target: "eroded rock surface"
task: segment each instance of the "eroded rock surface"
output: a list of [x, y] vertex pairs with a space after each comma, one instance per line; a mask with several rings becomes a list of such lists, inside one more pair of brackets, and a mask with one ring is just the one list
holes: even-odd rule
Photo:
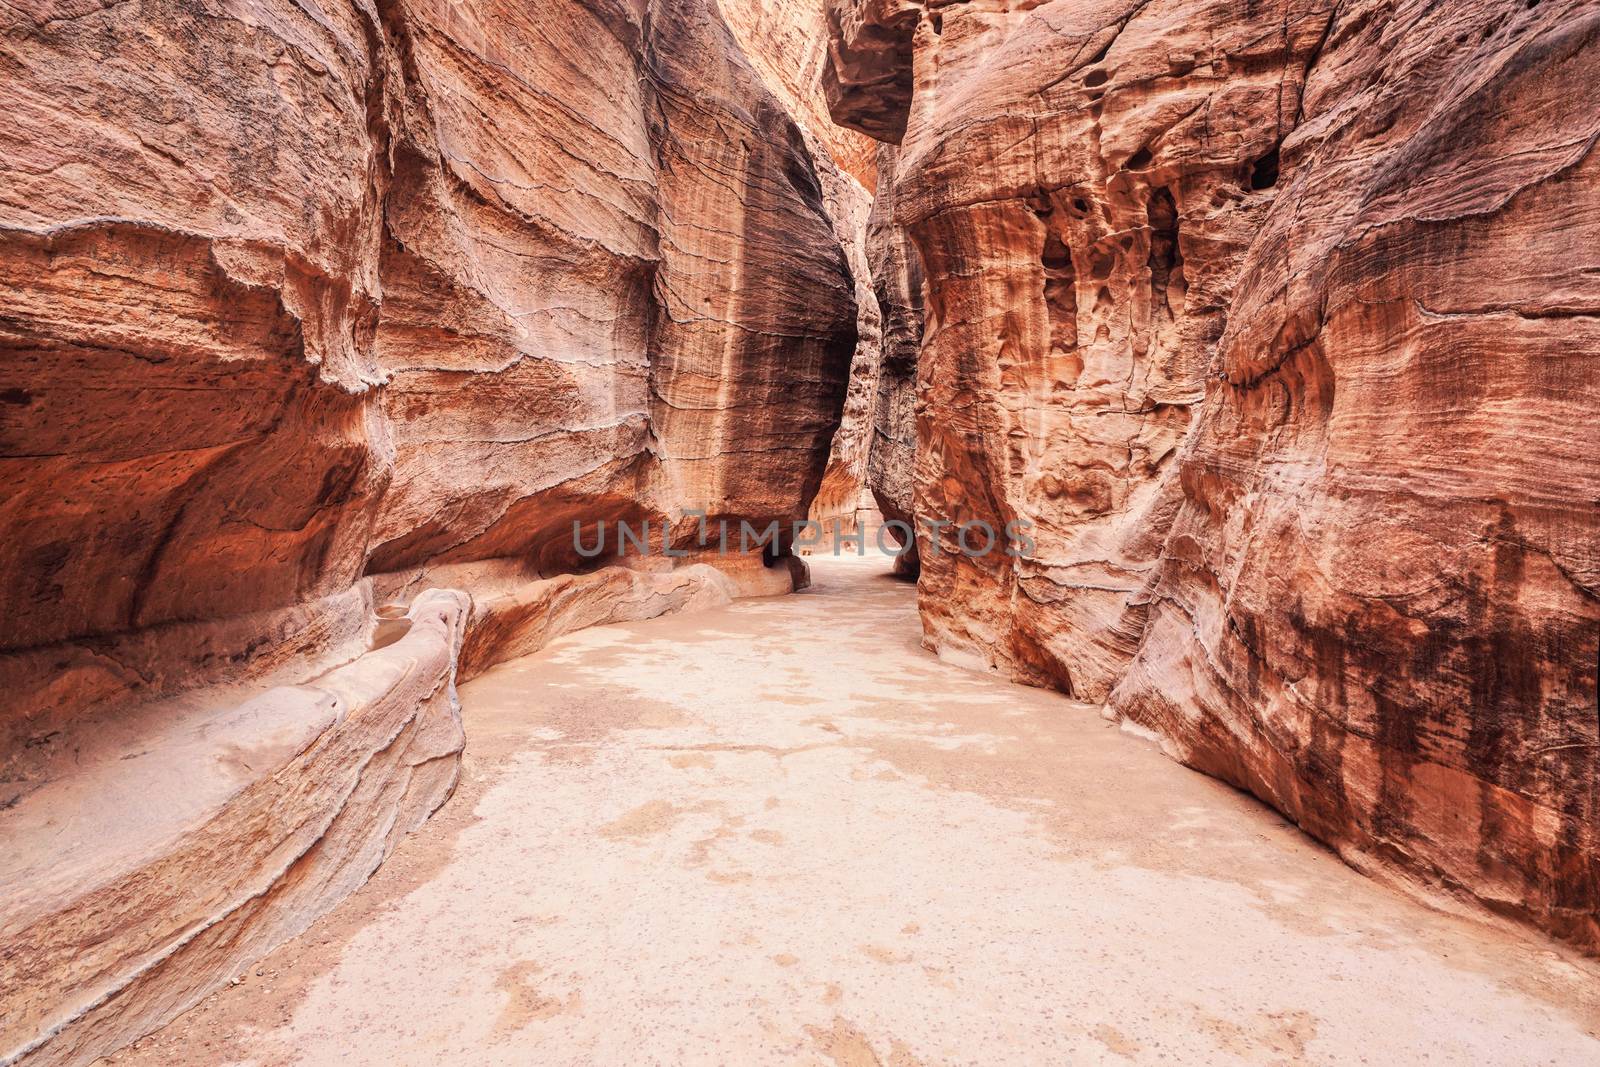
[[[789, 589], [804, 566], [708, 554], [606, 567], [575, 552], [572, 523], [652, 522], [690, 510], [760, 526], [803, 519], [822, 480], [857, 348], [861, 249], [843, 247], [868, 201], [742, 50], [715, 0], [553, 0], [483, 7], [436, 0], [106, 6], [63, 0], [15, 6], [0, 16], [0, 471], [9, 489], [0, 503], [0, 748], [5, 774], [0, 819], [50, 832], [61, 788], [96, 827], [117, 791], [72, 778], [91, 750], [113, 767], [182, 723], [195, 735], [189, 777], [234, 774], [236, 754], [207, 722], [249, 722], [270, 732], [341, 669], [368, 677], [407, 649], [389, 695], [345, 701], [280, 757], [248, 760], [239, 782], [197, 808], [149, 815], [167, 843], [117, 860], [83, 847], [109, 881], [84, 878], [22, 912], [8, 908], [0, 1061], [79, 1062], [157, 1024], [333, 903], [451, 789], [461, 740], [429, 747], [425, 784], [372, 721], [366, 703], [436, 739], [449, 733], [451, 679], [575, 627]], [[234, 861], [252, 904], [241, 910], [182, 842], [248, 824], [254, 837]], [[71, 957], [101, 886], [118, 899], [117, 928], [90, 982], [49, 962]], [[428, 587], [460, 589], [453, 630], [416, 655], [421, 632], [404, 623]], [[315, 856], [284, 909], [273, 904], [279, 859]], [[179, 869], [198, 898], [170, 909], [183, 931], [151, 921]], [[356, 774], [346, 799], [307, 795], [303, 774], [331, 783]], [[343, 846], [339, 818], [383, 833]], [[821, 64], [821, 23], [813, 24], [811, 63]]]
[[831, 116], [823, 80], [831, 41], [826, 22], [826, 0], [718, 0], [719, 6], [750, 64], [785, 105], [798, 124], [826, 146], [826, 151], [841, 170], [857, 179], [870, 194], [876, 183], [878, 143], [858, 130], [835, 124]]
[[79, 733], [80, 743], [5, 821], [6, 853], [0, 891], [0, 937], [8, 947], [0, 966], [5, 1013], [0, 1048], [5, 1063], [82, 1063], [137, 1038], [235, 976], [244, 965], [296, 934], [367, 879], [396, 844], [448, 798], [456, 783], [463, 739], [454, 670], [470, 603], [463, 592], [433, 590], [418, 597], [390, 643], [305, 685], [277, 687], [220, 714], [210, 706], [146, 706], [126, 721]]
[[[1227, 16], [1204, 4], [1147, 5], [1123, 28], [1124, 4], [1054, 4], [1009, 12], [984, 5], [944, 5], [917, 24], [916, 89], [892, 190], [893, 219], [909, 233], [928, 276], [915, 473], [922, 519], [949, 525], [922, 547], [925, 624], [930, 641], [947, 654], [970, 657], [1102, 702], [1124, 671], [1142, 633], [1143, 607], [1133, 604], [1154, 564], [1180, 493], [1175, 464], [1246, 249], [1273, 199], [1271, 191], [1249, 189], [1249, 175], [1294, 119], [1279, 99], [1297, 90], [1326, 21], [1306, 16], [1284, 29], [1284, 11], [1264, 4], [1254, 16]], [[959, 551], [958, 526], [982, 522], [998, 534], [1014, 519], [1029, 522], [1036, 547], [1030, 559]]]
[[1532, 5], [1310, 0], [991, 3], [831, 0], [830, 100], [835, 117], [899, 145], [893, 215], [916, 242], [928, 274], [927, 323], [919, 373], [915, 502], [920, 520], [1032, 524], [1033, 559], [956, 556], [951, 528], [922, 544], [921, 607], [927, 643], [944, 653], [1068, 690], [1155, 729], [1176, 756], [1260, 795], [1367, 868], [1459, 892], [1595, 950], [1600, 947], [1596, 670], [1600, 624], [1600, 477], [1590, 424], [1600, 398], [1600, 191], [1593, 148], [1600, 133], [1600, 12], [1580, 0]]
[[872, 440], [868, 462], [867, 482], [878, 509], [895, 534], [912, 536], [901, 543], [902, 552], [896, 559], [896, 572], [915, 577], [919, 568], [915, 537], [914, 500], [917, 368], [923, 333], [923, 275], [920, 257], [904, 228], [894, 220], [898, 148], [882, 145], [878, 157], [879, 184], [867, 230], [868, 257], [882, 323], [882, 351], [872, 416]]
[[871, 188], [876, 180], [876, 142], [857, 131], [834, 125], [829, 117], [821, 79], [828, 39], [823, 16], [823, 0], [719, 0], [720, 7], [744, 53], [770, 90], [783, 101], [801, 129], [812, 157], [825, 161], [817, 170], [824, 202], [840, 248], [844, 250], [855, 293], [857, 338], [845, 401], [821, 483], [811, 503], [810, 516], [829, 532], [852, 523], [865, 486], [880, 362], [881, 312], [874, 294], [867, 252], [867, 219], [874, 203]]
[[1542, 4], [1339, 11], [1320, 49], [1295, 128], [1282, 145], [1283, 188], [1249, 252], [1218, 349], [1217, 376], [1181, 467], [1185, 496], [1151, 587], [1145, 641], [1113, 704], [1171, 737], [1182, 758], [1253, 790], [1365, 865], [1397, 861], [1409, 871], [1600, 951], [1600, 728], [1596, 708], [1600, 634], [1600, 466], [1594, 447], [1600, 363], [1600, 15], [1592, 3]]

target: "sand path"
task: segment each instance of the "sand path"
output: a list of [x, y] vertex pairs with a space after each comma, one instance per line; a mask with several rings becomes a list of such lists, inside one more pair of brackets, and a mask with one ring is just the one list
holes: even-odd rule
[[919, 648], [913, 589], [885, 577], [883, 561], [819, 560], [813, 591], [707, 613], [583, 631], [462, 687], [469, 746], [461, 790], [356, 897], [244, 978], [114, 1062], [296, 1064], [649, 1064], [1242, 1063], [1552, 1065], [1600, 1064], [1600, 970], [1529, 936], [1432, 911], [1358, 875], [1257, 803], [1176, 764], [1080, 704], [942, 664]]

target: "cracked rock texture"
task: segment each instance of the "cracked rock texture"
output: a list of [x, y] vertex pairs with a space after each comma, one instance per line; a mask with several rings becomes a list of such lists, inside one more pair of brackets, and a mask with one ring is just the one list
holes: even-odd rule
[[[4, 913], [5, 980], [0, 980], [0, 1062], [79, 1063], [155, 1026], [338, 900], [450, 792], [461, 745], [452, 680], [573, 628], [790, 589], [804, 565], [748, 557], [586, 561], [573, 549], [572, 522], [648, 521], [659, 548], [663, 519], [689, 509], [760, 526], [804, 518], [822, 481], [847, 388], [872, 395], [877, 321], [860, 242], [869, 197], [841, 165], [872, 178], [866, 138], [826, 126], [820, 92], [797, 78], [823, 62], [823, 23], [805, 7], [736, 35], [716, 0], [541, 0], [513, 5], [421, 0], [344, 0], [335, 3], [37, 0], [0, 13], [0, 467], [8, 490], [0, 501], [0, 818], [47, 841], [63, 824], [103, 829], [80, 846], [83, 875]], [[122, 808], [143, 763], [175, 731], [183, 732], [183, 780], [214, 783], [186, 801]], [[212, 872], [213, 836], [243, 834], [226, 880]], [[418, 629], [413, 616], [430, 597], [450, 600], [450, 625]], [[114, 933], [91, 930], [97, 892], [117, 899]], [[62, 964], [93, 941], [93, 981]], [[323, 699], [342, 670], [368, 688]], [[39, 856], [10, 848], [5, 882]], [[131, 826], [142, 847], [116, 845]]]
[[1600, 10], [1582, 0], [1529, 4], [1354, 0], [1058, 0], [1040, 3], [830, 0], [829, 101], [836, 119], [900, 146], [891, 176], [894, 221], [908, 232], [927, 270], [926, 324], [916, 390], [915, 511], [929, 522], [1032, 522], [1032, 559], [957, 557], [953, 525], [922, 541], [921, 605], [926, 642], [945, 655], [1067, 690], [1157, 731], [1171, 754], [1261, 796], [1365, 869], [1471, 899], [1600, 951], [1600, 732], [1595, 703], [1600, 614], [1600, 466], [1592, 417], [1600, 402]]

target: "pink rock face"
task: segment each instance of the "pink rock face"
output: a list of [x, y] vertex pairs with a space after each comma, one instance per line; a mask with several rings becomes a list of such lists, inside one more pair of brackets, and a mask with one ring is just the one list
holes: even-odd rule
[[[213, 17], [178, 5], [83, 12], [55, 5], [7, 16], [1, 59], [9, 119], [0, 125], [0, 264], [8, 305], [0, 326], [4, 477], [0, 651], [58, 646], [68, 660], [110, 635], [291, 607], [341, 594], [366, 575], [419, 575], [431, 565], [520, 560], [531, 578], [575, 568], [571, 521], [658, 517], [689, 507], [759, 522], [803, 518], [819, 483], [857, 340], [855, 284], [822, 194], [818, 163], [786, 109], [749, 66], [712, 0], [636, 4], [553, 2], [482, 10], [421, 0], [312, 15], [290, 3], [248, 19]], [[34, 668], [6, 661], [0, 677], [19, 679]], [[133, 664], [121, 682], [136, 688], [148, 665]], [[10, 705], [6, 721], [39, 709]]]
[[827, 53], [822, 0], [719, 0], [719, 5], [745, 57], [797, 121], [812, 157], [822, 161], [817, 170], [824, 205], [848, 264], [857, 305], [857, 342], [838, 430], [834, 433], [824, 474], [811, 505], [810, 517], [831, 530], [834, 523], [852, 521], [866, 481], [880, 360], [881, 319], [867, 258], [867, 219], [873, 205], [871, 187], [876, 180], [877, 143], [859, 132], [832, 124], [820, 80]]
[[0, 1052], [9, 1064], [82, 1064], [137, 1038], [239, 974], [246, 964], [299, 932], [367, 879], [397, 844], [449, 797], [456, 784], [463, 736], [453, 671], [469, 604], [460, 591], [431, 590], [394, 621], [390, 642], [305, 684], [272, 688], [232, 708], [149, 706], [100, 730], [82, 732], [58, 773], [5, 814], [0, 901], [0, 1008]]
[[[1258, 794], [1362, 866], [1482, 901], [1592, 950], [1600, 948], [1597, 662], [1600, 627], [1600, 478], [1591, 423], [1600, 398], [1600, 184], [1593, 149], [1600, 132], [1600, 14], [1583, 2], [1530, 5], [1270, 2], [1245, 6], [1189, 0], [979, 5], [833, 0], [835, 117], [900, 143], [894, 207], [927, 266], [927, 329], [919, 368], [915, 507], [923, 520], [1033, 523], [1034, 559], [963, 559], [924, 539], [921, 602], [927, 643], [943, 652], [1099, 701], [1158, 732], [1174, 756]], [[915, 86], [904, 112], [885, 105], [884, 84]]]
[[[453, 789], [462, 745], [454, 680], [574, 627], [788, 590], [805, 575], [797, 559], [766, 568], [760, 553], [603, 567], [574, 551], [573, 522], [660, 521], [687, 509], [761, 526], [804, 519], [824, 475], [853, 365], [876, 370], [875, 314], [860, 244], [868, 194], [832, 161], [828, 144], [867, 158], [865, 138], [818, 125], [822, 102], [793, 96], [800, 58], [821, 67], [821, 19], [782, 23], [804, 47], [754, 69], [715, 0], [543, 0], [511, 5], [418, 0], [207, 8], [172, 1], [102, 7], [62, 0], [9, 7], [0, 21], [0, 423], [0, 817], [0, 943], [1, 1061], [83, 1063], [171, 1017], [348, 894]], [[87, 833], [73, 857], [50, 867], [62, 820]], [[208, 857], [233, 842], [233, 870], [213, 878]], [[172, 782], [203, 783], [178, 804]], [[39, 887], [38, 870], [77, 872]]]

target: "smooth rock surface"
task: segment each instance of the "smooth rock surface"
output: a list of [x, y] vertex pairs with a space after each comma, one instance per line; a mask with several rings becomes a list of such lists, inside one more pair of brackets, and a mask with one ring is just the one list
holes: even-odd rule
[[457, 779], [463, 738], [454, 672], [470, 603], [461, 592], [432, 590], [418, 597], [392, 642], [304, 686], [274, 688], [228, 712], [183, 714], [181, 708], [147, 707], [133, 744], [117, 736], [128, 724], [88, 732], [66, 767], [47, 766], [35, 791], [0, 815], [6, 846], [0, 853], [0, 1062], [36, 1065], [83, 1063], [135, 1039], [191, 1006], [250, 962], [298, 933], [368, 878], [402, 836], [418, 826], [450, 796]]

